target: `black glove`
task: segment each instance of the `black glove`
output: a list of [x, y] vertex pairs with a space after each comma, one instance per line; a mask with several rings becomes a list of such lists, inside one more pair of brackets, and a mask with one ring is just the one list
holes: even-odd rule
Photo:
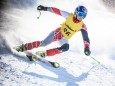
[[89, 56], [91, 53], [90, 49], [88, 48], [90, 47], [85, 47], [84, 50], [85, 55]]
[[44, 10], [42, 11], [47, 11], [47, 7], [45, 7], [41, 5], [40, 4], [37, 8], [37, 10], [41, 11]]

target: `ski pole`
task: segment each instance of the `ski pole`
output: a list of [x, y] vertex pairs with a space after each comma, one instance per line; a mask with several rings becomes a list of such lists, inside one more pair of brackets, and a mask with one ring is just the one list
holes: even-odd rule
[[39, 9], [39, 16], [36, 18], [39, 19], [41, 15], [41, 11]]
[[94, 58], [95, 57], [90, 56], [91, 58], [99, 64], [100, 64], [100, 62]]

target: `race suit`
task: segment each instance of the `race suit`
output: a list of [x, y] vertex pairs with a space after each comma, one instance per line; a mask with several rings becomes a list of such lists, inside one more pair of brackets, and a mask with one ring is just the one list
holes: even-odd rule
[[89, 47], [90, 43], [88, 36], [87, 30], [86, 26], [83, 21], [78, 22], [76, 21], [75, 21], [73, 13], [69, 13], [67, 12], [54, 7], [47, 7], [47, 11], [52, 12], [50, 13], [54, 13], [61, 16], [65, 18], [65, 22], [64, 22], [60, 25], [62, 26], [58, 28], [50, 33], [44, 40], [40, 41], [36, 41], [28, 43], [25, 44], [25, 46], [27, 50], [31, 50], [31, 49], [45, 46], [55, 41], [59, 41], [61, 45], [60, 47], [55, 48], [46, 50], [46, 55], [48, 56], [52, 56], [66, 51], [69, 50], [69, 46], [68, 39], [70, 39], [76, 32], [81, 31], [82, 37], [83, 37], [84, 47]]

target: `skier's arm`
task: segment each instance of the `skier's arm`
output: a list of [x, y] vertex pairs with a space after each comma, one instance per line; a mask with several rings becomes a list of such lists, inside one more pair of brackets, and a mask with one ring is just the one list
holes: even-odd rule
[[70, 14], [70, 13], [59, 9], [54, 7], [47, 7], [40, 5], [37, 7], [37, 10], [42, 11], [48, 11], [56, 14], [64, 17], [65, 18], [67, 18]]
[[70, 13], [59, 9], [54, 7], [47, 7], [47, 11], [51, 12], [64, 17], [65, 18], [67, 18], [70, 14]]
[[84, 45], [84, 51], [85, 55], [89, 56], [91, 54], [90, 47], [90, 41], [88, 36], [87, 29], [85, 25], [85, 23], [82, 27], [81, 32], [83, 37]]
[[83, 39], [84, 45], [84, 47], [89, 47], [90, 45], [90, 41], [88, 35], [87, 29], [85, 25], [85, 23], [82, 27], [81, 31]]

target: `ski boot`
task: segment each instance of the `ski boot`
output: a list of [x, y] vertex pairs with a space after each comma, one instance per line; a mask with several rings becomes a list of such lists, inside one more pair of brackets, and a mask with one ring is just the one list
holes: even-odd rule
[[26, 55], [29, 59], [31, 61], [37, 61], [38, 59], [39, 58], [35, 55]]
[[37, 50], [36, 55], [41, 57], [44, 58], [45, 58], [46, 54], [46, 52], [44, 51], [38, 51]]
[[36, 61], [40, 59], [38, 58], [45, 58], [46, 55], [44, 51], [39, 51], [35, 53], [30, 52], [26, 52], [26, 56], [28, 57], [30, 61]]
[[19, 46], [18, 46], [15, 48], [14, 49], [19, 52], [23, 52], [27, 50], [24, 44], [23, 44]]

